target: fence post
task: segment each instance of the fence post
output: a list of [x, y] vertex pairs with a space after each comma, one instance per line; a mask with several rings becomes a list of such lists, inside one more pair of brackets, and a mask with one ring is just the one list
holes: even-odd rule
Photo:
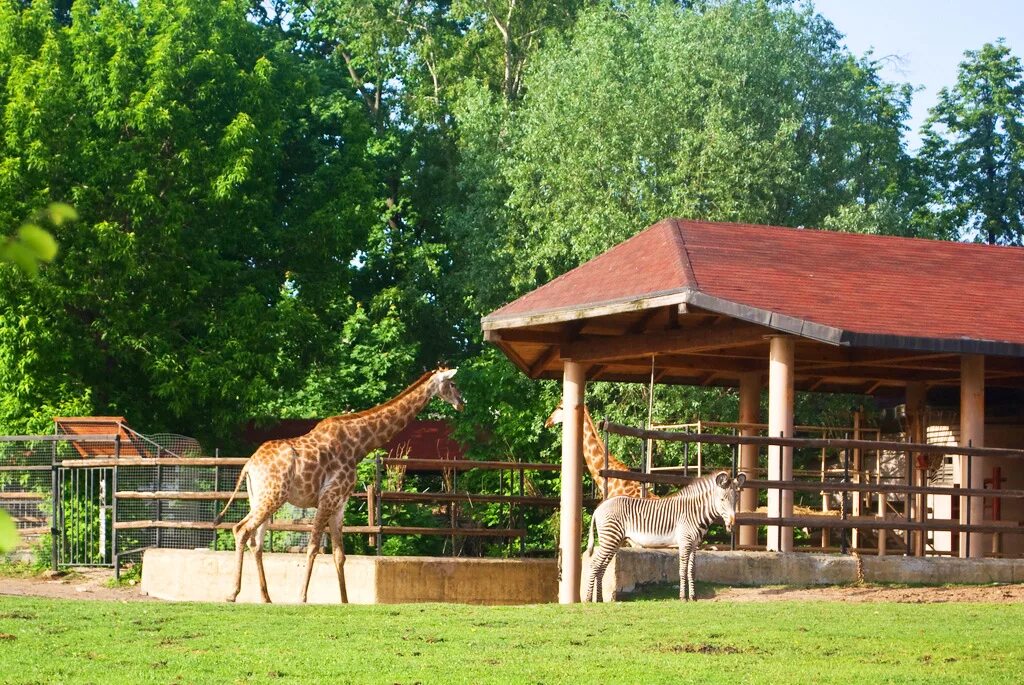
[[[162, 490], [162, 466], [158, 463], [156, 466], [156, 490]], [[162, 500], [156, 499], [156, 519], [158, 522], [162, 521]], [[156, 548], [162, 548], [162, 528], [157, 526], [156, 533]], [[162, 455], [162, 448], [158, 446], [157, 454], [158, 461]]]
[[[117, 530], [116, 526], [117, 520], [118, 478], [118, 465], [115, 463], [112, 474], [111, 537], [111, 549], [116, 581], [120, 579], [120, 575], [119, 556], [117, 542]], [[120, 458], [121, 446], [121, 435], [116, 433], [114, 443], [114, 452], [115, 462]]]
[[[731, 476], [734, 480], [737, 475], [737, 469], [739, 446], [738, 442], [732, 445], [732, 461]], [[730, 547], [731, 551], [735, 551], [737, 546], [738, 528], [734, 520], [734, 524], [731, 533]], [[737, 492], [737, 501], [734, 503], [735, 507], [739, 507], [739, 495]]]
[[[519, 491], [521, 497], [525, 496], [525, 469], [520, 465], [518, 469], [519, 475]], [[525, 556], [525, 546], [526, 548], [525, 536], [521, 536], [519, 539], [520, 554], [521, 558]], [[522, 507], [517, 507], [517, 513], [519, 513], [521, 521], [525, 519], [522, 514]]]
[[[844, 469], [843, 484], [849, 484], [849, 462], [850, 456], [849, 449], [843, 449], [844, 461]], [[842, 492], [841, 507], [841, 521], [847, 521], [847, 515], [848, 489]], [[841, 546], [841, 554], [847, 554], [849, 549], [848, 546], [848, 539], [849, 529], [845, 527], [842, 529]]]
[[[967, 473], [966, 480], [966, 488], [971, 488], [973, 483], [972, 480], [972, 465], [973, 459], [971, 455], [966, 456], [966, 469]], [[966, 526], [969, 528], [971, 524], [971, 495], [966, 495], [963, 499], [966, 505]], [[970, 558], [971, 554], [971, 533], [969, 532], [963, 537], [965, 540], [965, 557]], [[968, 443], [968, 449], [973, 448], [973, 440], [969, 438]]]
[[[59, 466], [57, 456], [57, 441], [52, 442], [51, 453], [51, 504], [52, 508], [51, 515], [51, 568], [55, 573], [58, 569], [58, 537], [59, 533], [58, 524], [58, 517], [60, 498], [59, 473]], [[55, 435], [57, 435], [57, 428], [55, 424]]]
[[[376, 525], [382, 528], [383, 524], [382, 519], [382, 497], [383, 493], [382, 486], [382, 463], [379, 449], [375, 455], [375, 486], [377, 494], [376, 503]], [[376, 537], [376, 555], [380, 556], [382, 551], [383, 539], [383, 533], [379, 532]]]

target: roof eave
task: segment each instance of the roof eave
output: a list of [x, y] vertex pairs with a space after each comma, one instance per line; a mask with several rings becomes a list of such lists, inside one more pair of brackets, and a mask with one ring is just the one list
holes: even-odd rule
[[509, 315], [491, 314], [481, 319], [481, 328], [485, 331], [518, 328], [529, 326], [566, 322], [584, 319], [686, 303], [691, 290], [687, 288], [648, 293], [641, 297], [624, 298], [594, 303], [582, 306], [570, 306], [533, 311], [527, 314], [513, 314]]
[[997, 356], [1024, 357], [1024, 344], [967, 338], [931, 338], [851, 331], [739, 303], [711, 295], [689, 287], [651, 293], [641, 296], [593, 303], [583, 306], [571, 306], [535, 311], [527, 314], [489, 315], [480, 320], [483, 331], [492, 331], [566, 322], [674, 305], [687, 304], [709, 311], [763, 326], [776, 331], [836, 346], [863, 348], [879, 348], [955, 354], [976, 354]]

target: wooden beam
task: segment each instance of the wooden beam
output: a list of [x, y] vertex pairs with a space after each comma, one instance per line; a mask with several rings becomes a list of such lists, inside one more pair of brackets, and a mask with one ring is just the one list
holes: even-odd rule
[[527, 374], [532, 379], [537, 379], [550, 362], [558, 358], [560, 347], [557, 345], [551, 345], [541, 355], [529, 368]]
[[495, 331], [491, 330], [484, 331], [484, 340], [496, 344], [501, 342], [512, 343], [532, 343], [548, 345], [557, 345], [565, 342], [565, 335], [560, 331], [542, 331], [523, 329]]
[[562, 358], [577, 361], [608, 361], [633, 358], [655, 354], [685, 353], [708, 349], [718, 349], [763, 343], [763, 335], [770, 333], [770, 329], [742, 322], [728, 322], [721, 325], [657, 333], [625, 335], [604, 340], [584, 339], [568, 344], [562, 351]]
[[[659, 356], [656, 363], [658, 368], [666, 371], [677, 370], [691, 370], [697, 372], [717, 372], [729, 374], [737, 374], [763, 370], [763, 364], [748, 359], [733, 360], [727, 357], [715, 358], [706, 358], [693, 355], [681, 355], [669, 354]], [[632, 369], [639, 371], [645, 368], [649, 374], [650, 360], [640, 358], [613, 362], [616, 367], [628, 369], [632, 373]]]

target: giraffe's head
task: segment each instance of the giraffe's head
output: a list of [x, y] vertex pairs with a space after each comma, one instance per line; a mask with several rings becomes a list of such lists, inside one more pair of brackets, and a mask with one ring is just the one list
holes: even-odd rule
[[433, 390], [433, 395], [451, 404], [457, 411], [461, 411], [465, 405], [461, 394], [452, 379], [458, 369], [446, 369], [442, 368], [435, 372], [431, 381], [434, 385]]
[[723, 521], [727, 532], [731, 532], [735, 521], [735, 512], [740, 490], [746, 479], [746, 475], [741, 473], [736, 478], [732, 478], [728, 472], [722, 471], [714, 475], [713, 501], [716, 511]]
[[562, 403], [560, 402], [549, 417], [547, 419], [544, 425], [548, 428], [561, 423], [563, 420], [563, 416]]

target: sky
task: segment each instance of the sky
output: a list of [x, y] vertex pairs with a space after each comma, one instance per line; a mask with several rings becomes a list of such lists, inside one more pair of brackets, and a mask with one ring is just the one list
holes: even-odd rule
[[860, 56], [873, 48], [875, 58], [894, 56], [898, 59], [888, 61], [882, 73], [887, 80], [909, 83], [922, 89], [913, 95], [907, 142], [911, 151], [917, 150], [920, 140], [918, 133], [927, 116], [928, 109], [936, 103], [938, 91], [953, 84], [965, 50], [979, 50], [983, 44], [1002, 37], [1015, 56], [1024, 59], [1024, 0], [814, 0], [813, 5], [818, 12], [830, 20], [845, 37], [844, 42], [855, 55]]

